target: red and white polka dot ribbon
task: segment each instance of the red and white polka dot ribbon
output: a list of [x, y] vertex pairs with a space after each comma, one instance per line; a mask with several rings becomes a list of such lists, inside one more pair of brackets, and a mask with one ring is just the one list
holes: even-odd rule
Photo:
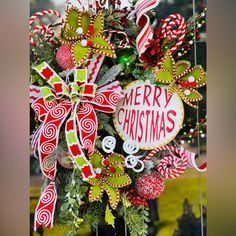
[[160, 161], [157, 167], [158, 170], [163, 177], [168, 178], [176, 178], [183, 174], [187, 166], [187, 159], [185, 154], [184, 151], [172, 146], [165, 146], [163, 147], [157, 148], [150, 152], [144, 160], [145, 161], [147, 161], [151, 159], [154, 155], [160, 151], [164, 151], [167, 150], [173, 153], [174, 153], [175, 156], [172, 156], [168, 155], [163, 157]]
[[55, 34], [54, 30], [52, 28], [52, 23], [51, 23], [47, 25], [41, 25], [35, 26], [33, 29], [32, 27], [35, 20], [37, 18], [41, 16], [50, 15], [54, 15], [56, 16], [61, 20], [56, 24], [60, 25], [64, 23], [64, 19], [62, 18], [61, 14], [54, 10], [44, 10], [46, 11], [38, 12], [36, 13], [29, 18], [30, 41], [30, 43], [34, 46], [38, 45], [37, 44], [33, 37], [33, 35], [35, 35], [39, 32], [43, 34], [45, 39], [50, 43], [53, 43], [54, 41], [53, 39]]
[[136, 23], [142, 29], [138, 36], [137, 35], [136, 45], [139, 56], [141, 56], [142, 53], [146, 51], [146, 47], [149, 43], [149, 40], [153, 38], [153, 30], [151, 26], [149, 17], [144, 13], [146, 13], [152, 9], [154, 9], [159, 4], [160, 0], [138, 0], [135, 6], [135, 10], [137, 18]]
[[[161, 28], [161, 37], [164, 38], [168, 38], [172, 40], [175, 40], [177, 37], [177, 43], [170, 49], [170, 53], [172, 53], [178, 49], [181, 45], [182, 44], [185, 37], [186, 29], [186, 23], [184, 19], [181, 15], [177, 14], [170, 14], [163, 22]], [[179, 28], [176, 28], [177, 27]]]

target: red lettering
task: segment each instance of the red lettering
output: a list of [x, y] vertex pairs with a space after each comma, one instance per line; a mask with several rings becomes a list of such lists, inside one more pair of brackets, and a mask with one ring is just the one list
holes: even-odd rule
[[135, 141], [137, 139], [137, 135], [139, 120], [139, 115], [140, 111], [138, 109], [137, 114], [137, 118], [135, 124], [136, 124], [135, 133]]
[[158, 132], [159, 116], [159, 111], [157, 111], [156, 115], [156, 119], [154, 119], [155, 115], [154, 116], [154, 111], [152, 111], [152, 117], [150, 129], [150, 141], [154, 141], [158, 139]]
[[150, 110], [146, 110], [146, 125], [145, 138], [145, 142], [147, 142], [148, 133], [149, 127], [149, 118]]
[[161, 96], [161, 92], [162, 90], [160, 86], [155, 86], [155, 89], [153, 99], [153, 105], [154, 107], [156, 103], [158, 107], [162, 107], [161, 106], [159, 102], [159, 97]]
[[127, 106], [130, 105], [131, 106], [132, 105], [133, 97], [133, 89], [131, 89], [130, 93], [125, 93], [124, 101], [123, 102], [123, 106]]
[[131, 117], [131, 121], [129, 135], [134, 141], [134, 135], [133, 131], [135, 119], [136, 114], [135, 110], [131, 110], [131, 114], [132, 112]]
[[140, 116], [139, 123], [140, 131], [140, 135], [138, 135], [138, 141], [141, 142], [143, 135], [143, 128], [142, 121], [142, 117], [144, 117], [144, 111], [141, 111]]
[[142, 94], [137, 92], [139, 91], [138, 90], [142, 87], [140, 86], [139, 85], [136, 89], [135, 96], [134, 105], [140, 105], [140, 102], [137, 101], [139, 96]]
[[170, 101], [172, 97], [172, 94], [169, 93], [167, 89], [163, 89], [165, 90], [165, 94], [166, 104], [164, 108], [166, 108]]
[[161, 133], [163, 130], [163, 135], [165, 139], [166, 135], [165, 126], [165, 119], [164, 112], [162, 112], [161, 121], [160, 125], [159, 138], [160, 139]]
[[119, 123], [121, 126], [122, 122], [120, 119], [120, 112], [123, 112], [123, 114], [125, 110], [123, 109], [125, 108], [121, 108], [118, 112], [118, 118], [117, 116], [118, 121], [118, 125]]
[[167, 117], [168, 121], [173, 125], [170, 127], [167, 126], [167, 132], [170, 132], [168, 133], [172, 132], [175, 126], [175, 121], [169, 116], [171, 115], [175, 116], [178, 114], [173, 110], [169, 110], [167, 113]]
[[[126, 109], [125, 114], [123, 125], [123, 129], [128, 135], [129, 124], [130, 116], [130, 112], [131, 111], [127, 110]], [[127, 124], [127, 128], [126, 126]]]
[[143, 100], [143, 104], [144, 106], [146, 102], [149, 107], [150, 105], [150, 101], [149, 103], [148, 97], [150, 96], [152, 89], [153, 88], [149, 85], [144, 85], [144, 91]]

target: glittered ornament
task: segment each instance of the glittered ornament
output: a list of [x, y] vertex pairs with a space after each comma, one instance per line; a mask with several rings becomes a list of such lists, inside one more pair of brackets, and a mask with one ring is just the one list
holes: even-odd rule
[[117, 54], [117, 58], [116, 60], [117, 64], [126, 64], [130, 62], [131, 57], [134, 53], [134, 50], [131, 48], [125, 48], [123, 49], [122, 49], [118, 51], [117, 50], [116, 56]]
[[75, 65], [73, 61], [71, 50], [71, 45], [62, 45], [58, 50], [56, 55], [56, 59], [58, 64], [63, 70], [67, 70], [71, 69], [76, 66]]
[[153, 199], [151, 200], [158, 198], [163, 191], [164, 189], [164, 182], [162, 178], [158, 172], [153, 172], [150, 174], [142, 174], [136, 181], [136, 190], [139, 196], [140, 196], [147, 199]]

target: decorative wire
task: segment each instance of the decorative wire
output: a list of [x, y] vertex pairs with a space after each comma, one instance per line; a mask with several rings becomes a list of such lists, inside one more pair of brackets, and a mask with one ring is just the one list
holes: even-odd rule
[[[201, 236], [204, 236], [203, 223], [203, 209], [202, 184], [202, 173], [199, 172], [199, 189], [200, 207], [200, 211], [201, 229]], [[196, 32], [196, 28], [195, 17], [193, 18], [194, 20], [194, 64], [196, 67], [197, 63], [197, 49]], [[197, 137], [198, 155], [200, 158], [201, 152], [200, 143], [199, 126], [197, 126]], [[194, 17], [196, 13], [196, 4], [195, 0], [192, 0], [193, 12]], [[198, 107], [196, 116], [197, 120], [197, 123], [199, 123], [199, 109]], [[197, 100], [197, 107], [199, 102]]]

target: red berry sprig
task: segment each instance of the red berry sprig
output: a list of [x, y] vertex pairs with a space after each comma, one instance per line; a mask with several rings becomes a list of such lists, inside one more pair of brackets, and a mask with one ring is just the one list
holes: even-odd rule
[[126, 188], [124, 192], [125, 192], [128, 199], [130, 201], [132, 205], [137, 206], [145, 206], [143, 207], [147, 208], [149, 207], [147, 202], [146, 199], [141, 197], [142, 196], [137, 195], [137, 193], [132, 188], [128, 187], [129, 188]]

